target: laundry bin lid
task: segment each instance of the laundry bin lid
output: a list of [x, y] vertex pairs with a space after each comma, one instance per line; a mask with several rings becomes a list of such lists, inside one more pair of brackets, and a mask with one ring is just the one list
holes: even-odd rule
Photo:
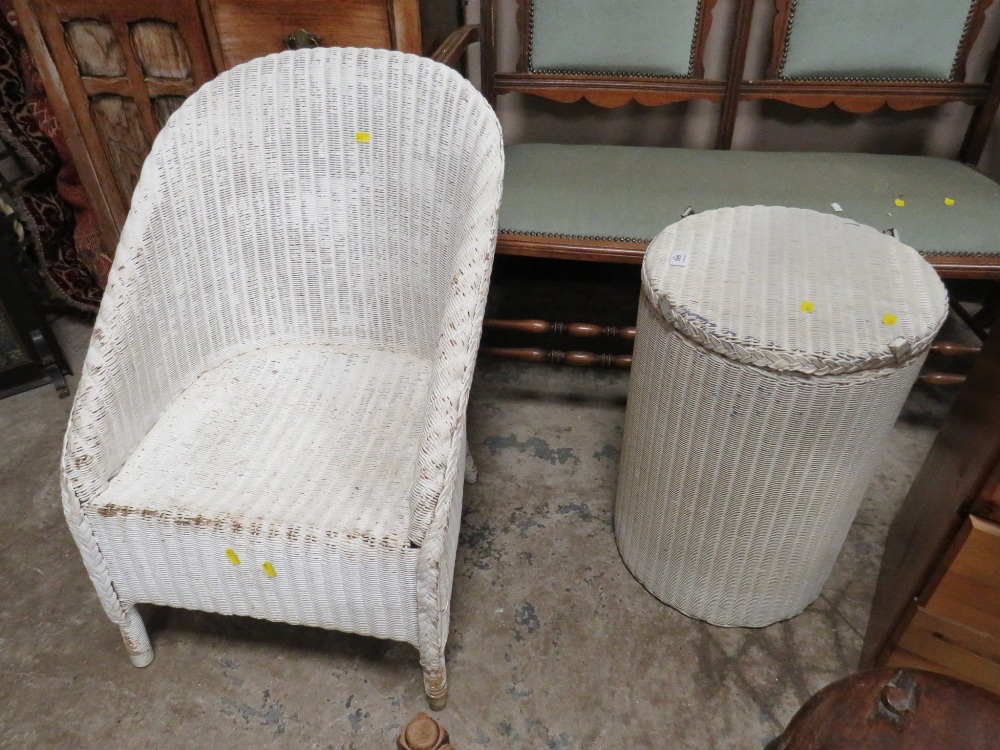
[[643, 291], [672, 327], [688, 339], [731, 360], [779, 372], [823, 376], [894, 367], [926, 351], [948, 313], [946, 289], [935, 271], [916, 251], [889, 235], [840, 217], [810, 210], [782, 207], [746, 206], [713, 210], [691, 216], [666, 228], [651, 243], [643, 261]]

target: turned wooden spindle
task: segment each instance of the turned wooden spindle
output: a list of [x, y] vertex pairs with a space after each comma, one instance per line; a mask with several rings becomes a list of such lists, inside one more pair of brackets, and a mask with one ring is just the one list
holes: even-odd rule
[[[630, 369], [632, 364], [632, 354], [612, 354], [581, 351], [565, 351], [526, 347], [482, 347], [481, 352], [491, 356], [528, 362], [563, 364], [582, 367], [595, 366]], [[635, 326], [616, 327], [585, 323], [564, 323], [533, 319], [514, 320], [502, 319], [484, 319], [484, 328], [517, 332], [536, 335], [565, 335], [577, 337], [604, 337], [635, 341]], [[952, 341], [936, 341], [931, 346], [931, 352], [941, 356], [974, 356], [980, 353], [981, 347]], [[960, 374], [931, 371], [919, 375], [919, 382], [939, 386], [961, 386], [965, 381], [965, 376]]]
[[580, 337], [599, 337], [618, 338], [630, 341], [635, 339], [635, 326], [618, 327], [614, 326], [602, 326], [590, 323], [570, 323], [552, 322], [536, 319], [515, 320], [499, 319], [484, 319], [484, 328], [496, 330], [506, 330], [538, 335], [550, 334]]
[[[549, 350], [536, 348], [481, 347], [481, 353], [499, 358], [538, 363], [563, 364], [582, 367], [597, 366], [624, 369], [630, 369], [632, 364], [632, 356], [628, 354], [599, 354], [590, 352]], [[921, 374], [918, 378], [919, 382], [930, 385], [950, 387], [963, 385], [966, 378], [963, 374], [931, 371]]]
[[598, 354], [593, 352], [548, 350], [537, 348], [520, 348], [484, 347], [479, 351], [488, 355], [503, 358], [529, 362], [563, 364], [575, 366], [599, 366], [626, 369], [631, 368], [632, 358], [631, 354]]
[[919, 382], [930, 385], [945, 386], [958, 386], [965, 383], [966, 376], [962, 374], [941, 372], [937, 371], [922, 373], [918, 378]]
[[936, 341], [931, 344], [931, 352], [944, 356], [974, 356], [980, 353], [981, 347], [977, 345], [964, 344], [957, 342], [942, 340], [944, 341]]
[[397, 750], [453, 750], [447, 730], [437, 721], [425, 712], [420, 712], [402, 729], [396, 741]]

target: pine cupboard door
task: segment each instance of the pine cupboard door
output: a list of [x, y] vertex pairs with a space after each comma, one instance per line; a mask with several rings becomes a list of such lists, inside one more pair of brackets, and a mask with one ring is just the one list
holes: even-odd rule
[[94, 211], [107, 247], [115, 248], [144, 159], [157, 132], [185, 98], [214, 76], [215, 71], [196, 0], [145, 0], [131, 3], [124, 0], [14, 0], [15, 9]]

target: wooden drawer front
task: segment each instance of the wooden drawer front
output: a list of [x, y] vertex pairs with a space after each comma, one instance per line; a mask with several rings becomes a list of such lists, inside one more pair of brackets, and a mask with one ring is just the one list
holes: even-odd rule
[[930, 612], [920, 606], [888, 661], [887, 666], [912, 667], [942, 672], [988, 689], [1000, 694], [1000, 633], [983, 633], [954, 620]]
[[285, 50], [287, 37], [302, 29], [318, 38], [321, 46], [343, 46], [391, 48], [420, 53], [419, 8], [415, 0], [252, 0], [210, 0], [224, 64], [227, 68], [257, 57]]
[[943, 561], [943, 571], [936, 585], [932, 585], [887, 660], [887, 665], [928, 669], [951, 675], [1000, 693], [1000, 524], [969, 515]]
[[953, 543], [950, 562], [946, 566], [943, 574], [924, 605], [928, 612], [945, 617], [1000, 639], [1000, 525], [971, 515]]

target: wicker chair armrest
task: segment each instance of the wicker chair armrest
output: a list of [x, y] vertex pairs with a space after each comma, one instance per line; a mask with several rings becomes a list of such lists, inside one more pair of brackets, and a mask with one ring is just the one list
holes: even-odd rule
[[423, 544], [434, 519], [448, 516], [449, 507], [438, 507], [442, 501], [448, 505], [453, 494], [446, 490], [452, 477], [461, 470], [461, 444], [464, 440], [465, 418], [480, 339], [496, 241], [500, 191], [497, 186], [502, 183], [503, 166], [502, 147], [501, 155], [490, 171], [482, 174], [472, 187], [471, 195], [490, 196], [484, 200], [476, 199], [469, 208], [468, 230], [456, 255], [449, 298], [444, 310], [426, 409], [425, 429], [420, 448], [417, 471], [411, 493], [411, 514], [410, 541], [419, 547]]
[[124, 257], [132, 258], [113, 273], [99, 312], [73, 404], [63, 449], [64, 502], [84, 504], [102, 492], [172, 400], [201, 372], [226, 354], [213, 351], [209, 341], [194, 343], [197, 321], [174, 317], [168, 320], [151, 300], [140, 279], [142, 272], [134, 263], [136, 252], [127, 246], [124, 235], [116, 264]]

